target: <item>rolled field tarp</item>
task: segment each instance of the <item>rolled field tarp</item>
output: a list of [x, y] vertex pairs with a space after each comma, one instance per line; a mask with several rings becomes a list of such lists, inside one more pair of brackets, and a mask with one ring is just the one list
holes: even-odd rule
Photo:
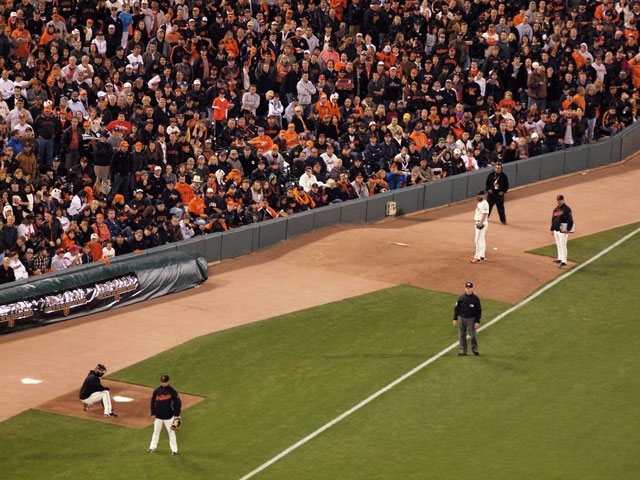
[[0, 289], [0, 335], [49, 324], [125, 306], [196, 287], [208, 278], [208, 265], [204, 257], [198, 254], [173, 251], [147, 255], [135, 255], [109, 265], [92, 264], [89, 268], [69, 269], [59, 273], [33, 277], [14, 286], [7, 285]]

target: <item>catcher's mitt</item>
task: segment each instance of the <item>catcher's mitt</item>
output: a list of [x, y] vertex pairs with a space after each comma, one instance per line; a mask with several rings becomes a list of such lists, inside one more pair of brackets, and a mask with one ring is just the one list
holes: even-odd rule
[[476, 227], [476, 229], [481, 230], [484, 228], [484, 225], [480, 224], [477, 224]]
[[176, 430], [181, 426], [182, 422], [181, 417], [177, 416], [175, 417], [174, 417], [171, 428], [172, 430]]

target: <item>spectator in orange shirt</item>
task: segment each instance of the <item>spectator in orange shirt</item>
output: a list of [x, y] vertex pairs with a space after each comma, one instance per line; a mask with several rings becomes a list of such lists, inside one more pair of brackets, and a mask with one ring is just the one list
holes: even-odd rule
[[24, 20], [20, 19], [18, 22], [17, 29], [14, 30], [11, 35], [14, 39], [17, 44], [14, 51], [16, 57], [23, 59], [27, 58], [29, 56], [30, 52], [31, 37], [30, 32], [24, 29], [25, 25]]
[[98, 234], [94, 233], [90, 236], [90, 241], [87, 245], [89, 248], [94, 261], [100, 260], [103, 255], [103, 248], [101, 244], [98, 240]]
[[205, 214], [205, 203], [201, 196], [201, 191], [194, 191], [194, 197], [188, 204], [188, 211], [195, 220], [196, 225], [205, 225], [207, 218]]
[[194, 197], [194, 191], [192, 187], [186, 183], [186, 176], [182, 173], [178, 178], [178, 182], [174, 188], [179, 193], [181, 197], [181, 201], [178, 206], [181, 207], [188, 207], [189, 203]]
[[287, 149], [289, 150], [294, 148], [298, 145], [299, 141], [299, 136], [295, 129], [295, 123], [289, 123], [287, 130], [281, 130], [281, 134], [285, 137]]
[[427, 137], [423, 129], [423, 124], [419, 121], [416, 125], [414, 131], [410, 134], [410, 138], [413, 140], [416, 145], [416, 150], [420, 150], [422, 147], [426, 146], [427, 141]]
[[273, 144], [273, 140], [269, 136], [265, 134], [265, 129], [262, 127], [258, 127], [258, 136], [254, 137], [247, 142], [257, 149], [261, 148], [265, 151], [270, 150]]

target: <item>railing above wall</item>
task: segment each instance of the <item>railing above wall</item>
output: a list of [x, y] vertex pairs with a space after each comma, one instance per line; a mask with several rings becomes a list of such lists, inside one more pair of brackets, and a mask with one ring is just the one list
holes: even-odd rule
[[[279, 218], [237, 228], [233, 230], [211, 234], [154, 248], [139, 254], [129, 254], [111, 259], [111, 263], [118, 262], [135, 255], [154, 255], [169, 251], [197, 252], [201, 254], [210, 262], [236, 257], [261, 250], [319, 229], [336, 225], [372, 223], [386, 218], [386, 206], [389, 201], [396, 202], [398, 216], [444, 205], [476, 196], [477, 190], [484, 188], [489, 169], [483, 169], [435, 181], [307, 211], [284, 218]], [[617, 162], [640, 150], [640, 122], [636, 122], [615, 137], [578, 147], [542, 155], [505, 164], [503, 170], [509, 178], [511, 188], [529, 184], [570, 173], [593, 168]], [[99, 268], [105, 264], [99, 261], [46, 275], [66, 275], [82, 269]], [[6, 288], [16, 288], [30, 280], [24, 280], [0, 286], [0, 290]]]

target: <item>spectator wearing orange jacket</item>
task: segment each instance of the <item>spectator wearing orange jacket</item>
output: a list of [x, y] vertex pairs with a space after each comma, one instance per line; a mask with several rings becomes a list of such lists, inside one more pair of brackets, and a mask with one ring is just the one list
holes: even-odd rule
[[205, 212], [206, 206], [200, 191], [194, 191], [194, 197], [188, 204], [188, 211], [195, 220], [196, 225], [206, 225], [206, 217]]
[[102, 259], [103, 255], [103, 248], [99, 240], [98, 234], [92, 233], [90, 238], [90, 242], [85, 245], [89, 247], [89, 249], [94, 261]]

